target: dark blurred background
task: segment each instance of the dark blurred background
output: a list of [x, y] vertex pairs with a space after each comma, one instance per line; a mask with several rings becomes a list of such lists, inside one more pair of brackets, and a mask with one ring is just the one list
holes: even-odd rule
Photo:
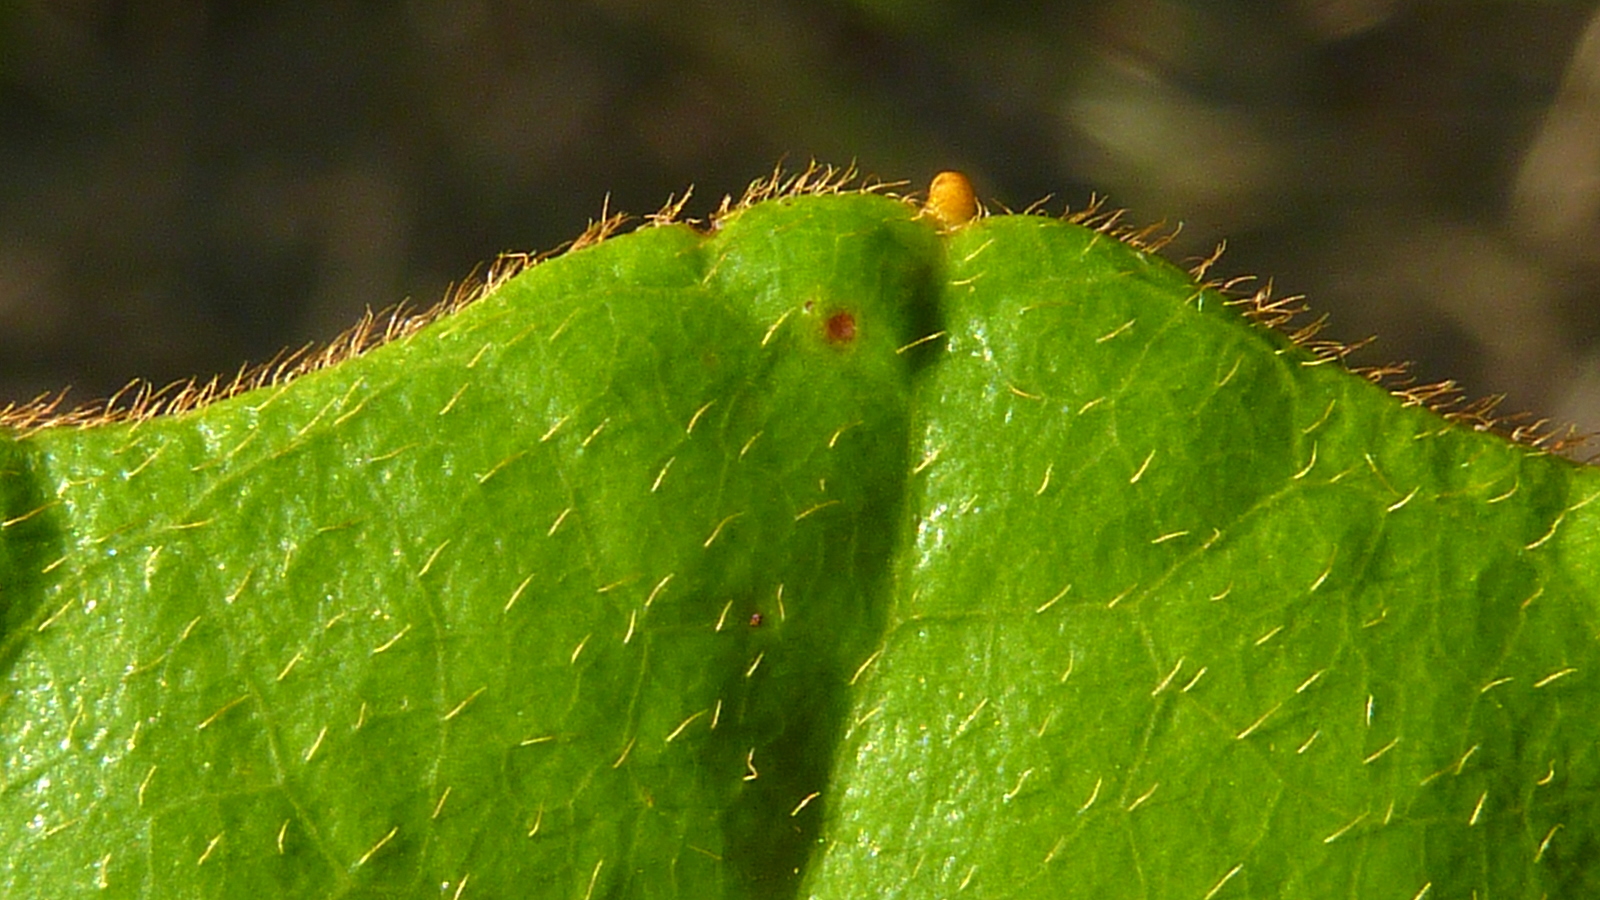
[[940, 167], [968, 170], [985, 197], [1018, 209], [1049, 193], [1055, 210], [1104, 194], [1134, 222], [1184, 223], [1167, 255], [1180, 263], [1229, 240], [1217, 273], [1273, 275], [1279, 293], [1306, 293], [1343, 340], [1380, 335], [1358, 362], [1414, 360], [1423, 379], [1457, 378], [1475, 395], [1507, 393], [1507, 404], [1600, 430], [1600, 22], [1592, 3], [1515, 0], [1137, 0], [1012, 4], [959, 0], [598, 0], [445, 2], [0, 0], [0, 404], [73, 384], [71, 400], [92, 400], [139, 376], [157, 382], [234, 370], [288, 346], [332, 337], [364, 311], [407, 300], [424, 307], [499, 251], [547, 249], [577, 234], [603, 206], [647, 214], [692, 183], [691, 215], [701, 215], [785, 158], [795, 168], [814, 158], [921, 185]]

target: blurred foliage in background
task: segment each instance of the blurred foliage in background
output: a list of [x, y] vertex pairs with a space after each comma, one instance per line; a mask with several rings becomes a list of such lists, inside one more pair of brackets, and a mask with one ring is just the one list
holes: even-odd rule
[[922, 183], [941, 167], [967, 169], [985, 196], [1015, 209], [1053, 193], [1052, 209], [1083, 206], [1095, 192], [1128, 209], [1128, 221], [1184, 223], [1172, 259], [1206, 255], [1224, 237], [1230, 249], [1215, 272], [1271, 274], [1280, 293], [1306, 293], [1344, 340], [1381, 336], [1358, 362], [1416, 361], [1423, 379], [1459, 378], [1474, 395], [1507, 393], [1506, 409], [1529, 409], [1600, 430], [1600, 22], [1591, 3], [1490, 0], [1127, 0], [1018, 4], [925, 0], [652, 0], [242, 3], [0, 0], [0, 403], [73, 384], [73, 401], [109, 394], [134, 376], [157, 381], [228, 372], [291, 345], [330, 338], [370, 306], [427, 305], [497, 252], [548, 249], [575, 235], [603, 206], [647, 214], [693, 183], [689, 214], [702, 215], [778, 161], [856, 163], [865, 174]]

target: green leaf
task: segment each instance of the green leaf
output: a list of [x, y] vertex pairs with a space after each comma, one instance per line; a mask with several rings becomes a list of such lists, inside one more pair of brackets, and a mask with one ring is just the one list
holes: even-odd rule
[[2, 448], [0, 854], [2, 896], [921, 897], [1582, 896], [1600, 885], [1596, 614], [1600, 572], [1593, 471], [1442, 419], [1253, 324], [1164, 261], [1084, 226], [1032, 216], [991, 217], [947, 234], [894, 198], [848, 194], [782, 197], [732, 212], [708, 235], [679, 224], [645, 229], [541, 263], [438, 322], [336, 366], [174, 416], [18, 435]]

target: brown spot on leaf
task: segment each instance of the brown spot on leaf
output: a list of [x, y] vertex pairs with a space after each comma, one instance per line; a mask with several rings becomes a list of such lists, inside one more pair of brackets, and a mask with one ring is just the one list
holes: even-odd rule
[[853, 342], [857, 333], [856, 321], [852, 313], [842, 311], [832, 314], [826, 321], [824, 327], [825, 337], [831, 343], [839, 344]]

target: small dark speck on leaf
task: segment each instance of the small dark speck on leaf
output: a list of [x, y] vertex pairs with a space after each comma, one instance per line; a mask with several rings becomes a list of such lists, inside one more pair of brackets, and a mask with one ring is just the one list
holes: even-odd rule
[[752, 627], [761, 627], [764, 618], [760, 612], [750, 615], [749, 624]]

